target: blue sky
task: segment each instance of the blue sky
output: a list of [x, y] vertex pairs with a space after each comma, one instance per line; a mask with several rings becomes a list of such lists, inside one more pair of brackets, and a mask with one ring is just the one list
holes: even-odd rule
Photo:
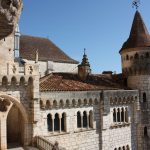
[[[108, 0], [24, 0], [24, 9], [21, 17], [20, 24], [20, 29], [22, 34], [32, 35], [36, 36], [40, 36], [48, 38], [52, 41], [66, 53], [71, 57], [79, 61], [81, 61], [83, 53], [83, 49], [86, 48], [86, 52], [88, 56], [91, 67], [93, 73], [100, 73], [105, 70], [110, 70], [114, 71], [121, 72], [121, 63], [120, 58], [119, 51], [123, 43], [128, 37], [132, 23], [135, 11], [132, 7], [132, 0], [116, 0], [112, 1]], [[139, 9], [147, 27], [150, 31], [150, 0], [141, 0], [141, 5]]]

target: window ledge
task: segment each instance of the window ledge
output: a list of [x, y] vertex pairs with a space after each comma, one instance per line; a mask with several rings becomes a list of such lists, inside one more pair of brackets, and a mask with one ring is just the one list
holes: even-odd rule
[[85, 132], [95, 130], [97, 129], [91, 128], [82, 128], [84, 129], [79, 129], [75, 131], [74, 132], [74, 133]]
[[126, 127], [130, 126], [131, 122], [126, 122], [124, 123], [116, 123], [111, 125], [110, 128], [113, 129], [117, 128]]
[[57, 131], [59, 132], [55, 131], [57, 132], [50, 132], [49, 131], [48, 136], [56, 136], [63, 135], [70, 134], [70, 132], [61, 132]]

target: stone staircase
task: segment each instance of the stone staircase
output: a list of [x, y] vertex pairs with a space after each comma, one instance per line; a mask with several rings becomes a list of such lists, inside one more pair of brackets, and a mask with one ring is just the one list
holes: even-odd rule
[[7, 150], [40, 150], [34, 147], [29, 147], [29, 146], [25, 148], [21, 147], [14, 148], [10, 148]]

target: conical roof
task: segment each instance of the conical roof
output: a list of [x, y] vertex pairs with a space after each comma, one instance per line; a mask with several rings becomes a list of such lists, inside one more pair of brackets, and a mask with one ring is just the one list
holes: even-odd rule
[[128, 39], [123, 45], [120, 51], [121, 52], [125, 50], [126, 49], [132, 48], [145, 47], [150, 47], [150, 36], [143, 20], [140, 13], [138, 12], [140, 11], [136, 11], [133, 22], [132, 27], [130, 33], [130, 35]]

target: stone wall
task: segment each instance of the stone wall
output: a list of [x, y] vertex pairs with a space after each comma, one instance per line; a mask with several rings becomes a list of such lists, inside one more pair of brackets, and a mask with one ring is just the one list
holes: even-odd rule
[[[140, 116], [140, 123], [138, 127], [138, 133], [137, 131], [138, 137], [138, 149], [140, 150], [144, 148], [142, 147], [146, 147], [145, 146], [144, 144], [147, 137], [147, 136], [144, 136], [144, 129], [146, 126], [148, 134], [149, 137], [150, 135], [150, 117], [149, 119], [150, 113], [149, 114], [150, 104], [150, 76], [148, 75], [138, 75], [134, 76], [129, 76], [128, 79], [128, 86], [133, 89], [137, 89], [139, 90], [140, 98], [140, 104], [141, 110], [139, 118]], [[146, 143], [146, 145], [148, 144], [149, 146], [150, 142]], [[144, 92], [146, 96], [144, 99], [144, 94]]]
[[[78, 67], [77, 68], [78, 64], [66, 63], [62, 63], [50, 61], [46, 62], [47, 61], [38, 61], [39, 67], [39, 72], [41, 77], [45, 76], [45, 75], [50, 73], [53, 72], [66, 72], [73, 73], [77, 73]], [[33, 64], [36, 62], [34, 61], [27, 61], [31, 64]]]
[[[104, 91], [103, 96], [103, 102], [104, 104], [102, 113], [103, 121], [101, 122], [102, 130], [102, 150], [114, 150], [115, 148], [119, 148], [128, 147], [133, 150], [137, 150], [137, 139], [136, 134], [138, 119], [139, 102], [138, 95], [138, 91], [115, 90], [111, 90], [113, 91]], [[117, 122], [114, 118], [114, 109], [118, 110], [119, 108], [120, 110], [124, 109], [124, 108], [128, 110], [127, 119], [126, 121], [124, 116], [123, 118], [125, 119], [118, 121]], [[116, 113], [116, 114], [118, 118], [118, 113]], [[122, 117], [122, 115], [120, 116], [119, 114], [119, 117]]]
[[[58, 141], [60, 146], [64, 147], [68, 150], [79, 150], [83, 149], [88, 150], [94, 149], [92, 150], [99, 150], [100, 148], [100, 142], [101, 142], [99, 138], [100, 126], [100, 91], [94, 92], [90, 91], [88, 92], [42, 92], [41, 95], [41, 99], [43, 103], [41, 107], [41, 119], [39, 123], [38, 121], [36, 128], [35, 128], [37, 135], [42, 135], [52, 142]], [[58, 113], [60, 118], [64, 112], [66, 114], [66, 118], [65, 131], [48, 131], [47, 120], [47, 115], [50, 114], [55, 118], [55, 113]], [[81, 112], [81, 118], [83, 118], [83, 116], [84, 110], [87, 114], [88, 117], [90, 112], [94, 113], [93, 114], [93, 118], [92, 125], [91, 127], [88, 122], [88, 127], [77, 127], [77, 112]], [[47, 107], [46, 105], [49, 100], [51, 104], [54, 103], [56, 104], [51, 107]], [[61, 105], [62, 100], [63, 102], [63, 106]]]

